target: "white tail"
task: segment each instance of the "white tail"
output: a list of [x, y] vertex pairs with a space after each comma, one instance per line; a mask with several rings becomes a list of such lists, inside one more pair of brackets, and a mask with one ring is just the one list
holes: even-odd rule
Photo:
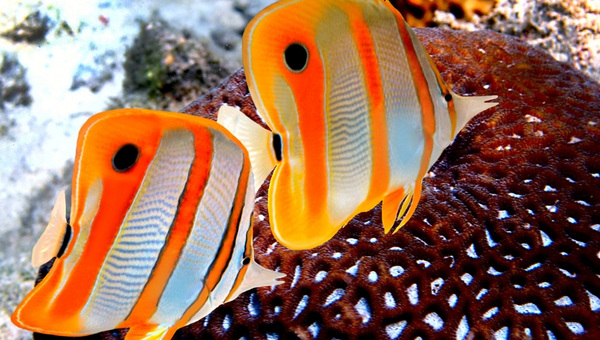
[[487, 102], [490, 100], [496, 99], [497, 95], [487, 96], [464, 97], [451, 92], [452, 97], [454, 101], [454, 106], [457, 117], [456, 127], [454, 136], [451, 137], [454, 138], [467, 123], [472, 118], [479, 113], [487, 109], [499, 104], [495, 102]]
[[278, 280], [286, 276], [285, 274], [268, 269], [263, 267], [257, 263], [252, 257], [241, 284], [237, 288], [235, 291], [231, 292], [226, 301], [227, 302], [231, 301], [238, 297], [242, 293], [251, 289], [266, 286], [278, 285], [284, 282]]
[[276, 165], [276, 159], [272, 145], [273, 133], [263, 128], [253, 121], [240, 111], [230, 106], [224, 105], [219, 109], [217, 122], [230, 131], [244, 146], [248, 151], [254, 177], [255, 191], [258, 191], [266, 178]]
[[65, 192], [63, 189], [58, 195], [54, 206], [52, 210], [49, 222], [46, 228], [33, 248], [32, 255], [32, 264], [34, 267], [38, 267], [47, 262], [57, 255], [62, 245], [67, 226], [66, 215], [66, 207]]

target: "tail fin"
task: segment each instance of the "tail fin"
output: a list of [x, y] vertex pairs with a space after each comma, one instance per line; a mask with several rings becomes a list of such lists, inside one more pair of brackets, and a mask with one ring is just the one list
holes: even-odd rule
[[62, 244], [67, 227], [68, 229], [66, 218], [66, 209], [65, 192], [63, 189], [59, 194], [52, 210], [50, 220], [46, 228], [33, 248], [32, 255], [32, 264], [34, 267], [38, 267], [50, 260], [58, 254]]
[[254, 177], [254, 187], [257, 192], [269, 174], [277, 164], [276, 157], [273, 150], [273, 133], [263, 128], [240, 111], [230, 106], [224, 105], [219, 109], [217, 121], [231, 132], [244, 146], [248, 151]]
[[233, 291], [229, 295], [226, 299], [226, 302], [232, 301], [242, 293], [251, 289], [266, 286], [278, 285], [284, 282], [279, 280], [287, 275], [268, 269], [263, 267], [257, 263], [251, 258], [250, 262], [240, 285]]
[[495, 102], [486, 102], [497, 98], [497, 95], [487, 96], [483, 96], [465, 97], [451, 92], [452, 97], [454, 102], [454, 106], [457, 118], [454, 138], [462, 128], [466, 125], [469, 120], [479, 113], [487, 109], [499, 104]]

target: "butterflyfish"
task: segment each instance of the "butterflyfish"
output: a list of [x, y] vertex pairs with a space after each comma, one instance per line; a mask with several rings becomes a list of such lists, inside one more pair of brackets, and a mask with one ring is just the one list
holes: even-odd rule
[[47, 229], [34, 249], [33, 263], [38, 265], [56, 257], [48, 274], [23, 300], [12, 315], [14, 325], [36, 332], [64, 336], [81, 336], [118, 328], [129, 328], [126, 339], [170, 339], [177, 329], [202, 318], [223, 303], [235, 299], [240, 293], [256, 287], [279, 284], [282, 274], [267, 269], [255, 263], [252, 244], [252, 219], [255, 197], [253, 176], [247, 151], [233, 135], [216, 122], [188, 115], [137, 109], [121, 109], [93, 115], [79, 132], [72, 182], [70, 218], [65, 217], [65, 194], [60, 194]]
[[[456, 94], [445, 84], [431, 58], [401, 15], [387, 0], [284, 0], [267, 7], [253, 18], [244, 31], [242, 48], [244, 68], [250, 93], [259, 114], [273, 133], [252, 135], [253, 128], [227, 126], [253, 137], [242, 140], [251, 153], [263, 153], [261, 159], [252, 161], [256, 174], [267, 174], [274, 168], [269, 188], [268, 205], [270, 222], [274, 236], [283, 245], [292, 249], [308, 249], [324, 243], [358, 213], [370, 210], [382, 201], [382, 223], [387, 234], [398, 220], [396, 230], [405, 224], [413, 214], [421, 196], [422, 179], [444, 150], [473, 116], [498, 104], [486, 102], [497, 96], [464, 97]], [[222, 117], [222, 121], [244, 124], [245, 119]], [[258, 152], [265, 145], [271, 145], [271, 150]], [[261, 183], [262, 177], [256, 176], [256, 183]]]

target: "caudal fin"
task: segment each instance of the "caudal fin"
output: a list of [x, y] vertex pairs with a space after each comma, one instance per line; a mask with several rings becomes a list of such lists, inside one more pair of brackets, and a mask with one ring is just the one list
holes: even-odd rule
[[467, 97], [461, 96], [455, 93], [451, 92], [452, 97], [454, 102], [454, 106], [457, 118], [455, 133], [455, 137], [462, 128], [466, 125], [469, 120], [479, 113], [499, 104], [495, 102], [488, 102], [489, 100], [493, 100], [497, 98], [497, 95]]
[[278, 285], [284, 282], [279, 280], [287, 275], [268, 269], [263, 267], [257, 263], [251, 258], [250, 262], [240, 285], [233, 291], [229, 295], [226, 300], [226, 302], [232, 301], [242, 293], [251, 289], [266, 286]]
[[266, 178], [276, 165], [277, 161], [272, 147], [273, 139], [273, 133], [263, 128], [240, 111], [230, 106], [224, 105], [219, 109], [217, 121], [219, 123], [231, 132], [244, 146], [248, 151], [254, 177], [254, 187], [257, 192]]

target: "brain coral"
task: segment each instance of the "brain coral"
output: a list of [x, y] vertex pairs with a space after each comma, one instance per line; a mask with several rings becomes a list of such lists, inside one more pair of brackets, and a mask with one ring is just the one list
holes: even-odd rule
[[[350, 338], [426, 339], [551, 338], [600, 338], [600, 149], [600, 85], [569, 66], [555, 61], [547, 54], [515, 38], [488, 32], [463, 32], [432, 29], [416, 30], [445, 79], [457, 93], [473, 95], [498, 94], [500, 105], [479, 115], [471, 121], [433, 167], [424, 184], [424, 192], [415, 214], [405, 227], [395, 234], [384, 235], [380, 219], [380, 207], [357, 216], [327, 244], [309, 251], [291, 251], [276, 243], [270, 232], [266, 204], [266, 184], [261, 188], [255, 209], [255, 248], [258, 262], [286, 273], [285, 283], [272, 289], [267, 287], [245, 293], [234, 301], [218, 308], [208, 317], [179, 331], [175, 338], [241, 339]], [[245, 84], [243, 72], [239, 71], [212, 92], [187, 107], [184, 112], [211, 117], [222, 103], [236, 105], [256, 119], [253, 106]], [[103, 333], [94, 338], [114, 339], [125, 334], [123, 330]]]

